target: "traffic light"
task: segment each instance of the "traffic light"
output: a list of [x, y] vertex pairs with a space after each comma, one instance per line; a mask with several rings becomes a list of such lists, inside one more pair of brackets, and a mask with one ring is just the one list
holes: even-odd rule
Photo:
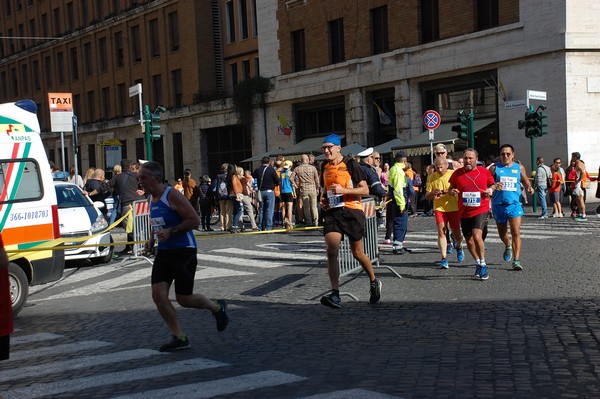
[[461, 124], [452, 126], [451, 130], [456, 132], [459, 139], [468, 140], [468, 120], [464, 110], [462, 110], [458, 112], [457, 122]]
[[537, 116], [538, 123], [539, 129], [538, 137], [540, 137], [547, 134], [548, 132], [543, 129], [549, 125], [543, 121], [545, 119], [549, 116], [543, 113], [543, 112], [546, 108], [546, 107], [542, 105], [538, 107]]
[[534, 111], [533, 106], [529, 106], [525, 114], [525, 134], [527, 138], [536, 137], [538, 136], [539, 128], [538, 123], [539, 123], [538, 119], [537, 112]]
[[144, 121], [144, 135], [146, 144], [147, 152], [147, 159], [152, 161], [152, 141], [155, 141], [161, 138], [161, 135], [157, 134], [153, 134], [153, 132], [159, 130], [161, 126], [156, 122], [160, 121], [160, 113], [166, 111], [165, 107], [158, 106], [154, 112], [150, 113], [148, 105], [145, 105], [143, 113]]

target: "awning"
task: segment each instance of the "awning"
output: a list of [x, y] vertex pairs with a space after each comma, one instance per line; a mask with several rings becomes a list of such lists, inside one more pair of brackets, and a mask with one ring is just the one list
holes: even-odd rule
[[392, 153], [392, 148], [396, 148], [401, 145], [405, 143], [404, 141], [399, 138], [396, 138], [391, 140], [373, 147], [375, 152], [382, 154]]
[[248, 162], [261, 161], [263, 157], [268, 156], [269, 156], [269, 153], [267, 152], [263, 152], [265, 153], [258, 154], [243, 160], [239, 162], [241, 163]]
[[[367, 148], [362, 146], [362, 145], [355, 143], [348, 145], [341, 148], [341, 151], [342, 155], [346, 155], [351, 154], [356, 155], [361, 152], [367, 149]], [[321, 154], [314, 159], [319, 160], [324, 160], [326, 159], [324, 154]]]
[[[413, 156], [426, 155], [430, 154], [429, 131], [425, 131], [414, 138], [400, 144], [392, 147], [392, 150], [403, 149], [407, 154], [407, 156]], [[456, 125], [456, 122], [441, 124], [439, 128], [435, 130], [435, 133], [433, 143], [434, 146], [439, 143], [445, 144], [449, 152], [453, 152], [455, 149], [455, 143], [458, 142], [466, 144], [465, 141], [457, 138], [457, 133], [451, 130], [452, 126]], [[497, 120], [494, 118], [485, 118], [483, 119], [474, 120], [474, 127], [475, 133], [485, 128]]]

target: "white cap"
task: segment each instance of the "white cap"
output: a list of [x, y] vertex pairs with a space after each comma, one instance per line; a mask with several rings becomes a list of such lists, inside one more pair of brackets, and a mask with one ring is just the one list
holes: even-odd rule
[[361, 157], [365, 157], [370, 156], [373, 152], [374, 151], [373, 147], [370, 147], [365, 150], [357, 154], [357, 156]]

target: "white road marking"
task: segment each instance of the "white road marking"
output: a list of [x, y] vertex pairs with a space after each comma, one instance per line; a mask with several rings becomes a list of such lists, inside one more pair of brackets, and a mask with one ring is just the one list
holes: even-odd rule
[[[242, 258], [230, 256], [223, 256], [207, 254], [198, 254], [198, 262], [204, 262], [208, 261], [222, 263], [229, 265], [244, 266], [250, 267], [265, 268], [274, 268], [284, 266], [292, 266], [292, 263], [276, 262], [269, 260], [258, 260], [254, 259]], [[232, 250], [232, 255], [239, 255], [239, 249]]]
[[302, 253], [296, 253], [289, 251], [278, 251], [272, 252], [253, 250], [249, 250], [238, 248], [225, 248], [221, 249], [212, 250], [211, 252], [232, 253], [232, 254], [248, 256], [248, 257], [269, 258], [287, 259], [288, 260], [292, 259], [296, 260], [315, 261], [321, 261], [326, 262], [326, 256], [324, 250], [322, 255], [313, 255]]
[[152, 390], [129, 395], [120, 396], [112, 399], [161, 399], [166, 398], [189, 399], [202, 399], [248, 391], [260, 388], [286, 384], [306, 380], [307, 378], [292, 374], [271, 370], [221, 379], [171, 387], [163, 389]]
[[46, 396], [55, 395], [108, 385], [123, 383], [140, 380], [150, 380], [161, 377], [197, 371], [205, 369], [228, 366], [228, 364], [208, 359], [197, 358], [135, 369], [104, 374], [93, 375], [88, 377], [66, 379], [45, 383], [38, 383], [4, 392], [0, 392], [0, 396], [6, 399], [20, 399], [24, 398], [33, 399]]
[[23, 336], [11, 337], [11, 345], [27, 344], [28, 343], [48, 340], [52, 340], [62, 338], [62, 336], [57, 334], [49, 333], [38, 333], [36, 334], [32, 334]]
[[65, 354], [100, 348], [113, 345], [112, 343], [101, 341], [91, 340], [89, 341], [84, 341], [73, 343], [64, 344], [48, 347], [16, 351], [11, 351], [10, 358], [7, 362], [18, 361], [31, 358], [36, 358], [46, 356], [64, 355]]
[[155, 350], [145, 349], [135, 349], [126, 351], [82, 357], [61, 361], [54, 361], [50, 363], [43, 364], [27, 367], [17, 368], [9, 370], [4, 370], [0, 376], [0, 382], [5, 382], [13, 380], [21, 380], [25, 378], [71, 370], [86, 369], [90, 367], [115, 363], [126, 362], [130, 360], [146, 358], [157, 355], [164, 355], [167, 353], [162, 353]]
[[363, 389], [350, 389], [348, 390], [344, 390], [325, 393], [313, 395], [305, 397], [299, 398], [297, 399], [402, 399], [401, 397], [384, 394]]

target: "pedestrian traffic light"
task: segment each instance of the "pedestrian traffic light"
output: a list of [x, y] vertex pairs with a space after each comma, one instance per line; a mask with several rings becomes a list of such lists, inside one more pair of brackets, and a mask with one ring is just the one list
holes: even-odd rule
[[456, 132], [459, 139], [468, 140], [468, 120], [464, 110], [462, 110], [458, 112], [457, 122], [461, 124], [452, 126], [451, 130]]

